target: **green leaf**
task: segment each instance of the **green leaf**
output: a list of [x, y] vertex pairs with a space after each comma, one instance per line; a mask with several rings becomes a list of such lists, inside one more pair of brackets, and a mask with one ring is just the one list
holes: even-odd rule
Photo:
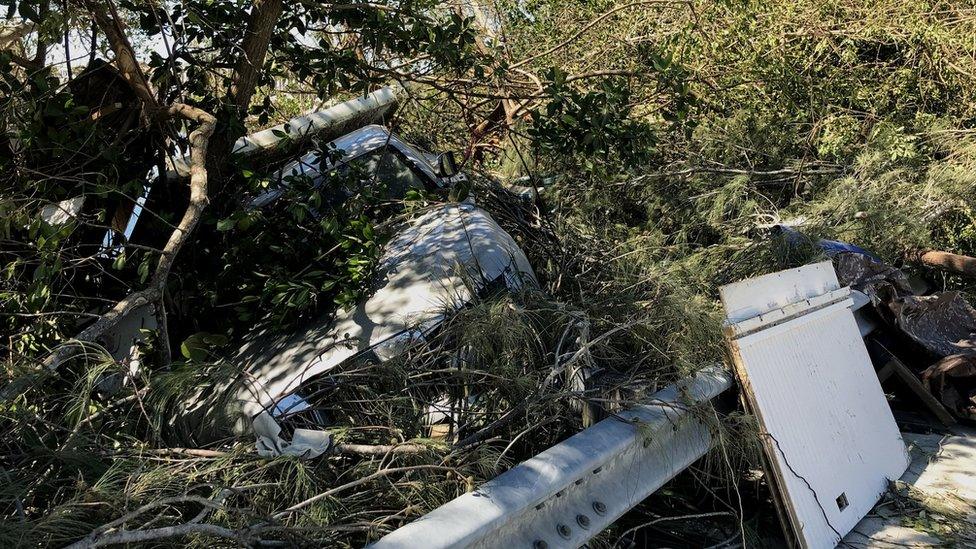
[[149, 274], [149, 257], [147, 256], [145, 260], [139, 265], [138, 272], [140, 279], [140, 283], [144, 283], [147, 279]]
[[229, 231], [235, 228], [237, 224], [237, 220], [231, 217], [218, 221], [217, 226], [217, 230], [221, 232]]
[[185, 358], [196, 361], [203, 361], [208, 357], [212, 349], [226, 344], [228, 340], [226, 336], [219, 334], [215, 334], [204, 332], [199, 332], [190, 336], [183, 341], [180, 347], [181, 353]]

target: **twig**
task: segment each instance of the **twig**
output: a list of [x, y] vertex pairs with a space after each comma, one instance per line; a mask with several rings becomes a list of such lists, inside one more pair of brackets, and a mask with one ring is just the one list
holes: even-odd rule
[[273, 519], [278, 520], [304, 508], [316, 502], [343, 491], [391, 474], [421, 470], [429, 470], [456, 471], [454, 467], [435, 465], [418, 465], [402, 467], [382, 469], [364, 477], [318, 494], [303, 501], [291, 506], [284, 510], [274, 514]]

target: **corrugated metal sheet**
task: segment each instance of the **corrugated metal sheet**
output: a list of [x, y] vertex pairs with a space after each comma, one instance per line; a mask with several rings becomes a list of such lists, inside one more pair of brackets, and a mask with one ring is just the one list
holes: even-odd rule
[[750, 406], [761, 424], [764, 445], [785, 512], [802, 547], [832, 548], [873, 506], [888, 486], [888, 479], [898, 479], [909, 464], [907, 453], [870, 361], [851, 309], [852, 301], [840, 287], [830, 261], [748, 280], [721, 288], [721, 295], [727, 311], [727, 335], [735, 357], [737, 373]]

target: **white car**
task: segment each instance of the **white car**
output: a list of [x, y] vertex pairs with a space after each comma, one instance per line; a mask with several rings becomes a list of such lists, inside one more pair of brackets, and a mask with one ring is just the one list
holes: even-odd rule
[[[503, 287], [514, 290], [536, 282], [531, 266], [514, 240], [483, 210], [468, 199], [461, 202], [439, 204], [401, 226], [382, 252], [372, 292], [352, 309], [342, 310], [291, 334], [275, 337], [266, 335], [253, 338], [242, 349], [235, 361], [243, 373], [231, 399], [240, 405], [245, 424], [236, 427], [250, 429], [256, 437], [258, 452], [264, 455], [287, 454], [313, 458], [329, 450], [328, 419], [317, 415], [303, 393], [303, 386], [346, 361], [368, 355], [374, 360], [387, 361], [473, 299], [472, 293], [487, 287]], [[303, 174], [315, 182], [323, 169], [338, 170], [356, 164], [385, 185], [392, 198], [401, 198], [411, 189], [441, 190], [465, 179], [454, 172], [452, 155], [433, 156], [423, 153], [380, 126], [370, 125], [345, 135], [323, 149], [334, 153], [311, 152], [285, 166], [279, 174], [283, 186], [290, 174]], [[254, 199], [252, 207], [264, 207], [283, 193], [278, 187]], [[342, 207], [340, 196], [332, 207]]]

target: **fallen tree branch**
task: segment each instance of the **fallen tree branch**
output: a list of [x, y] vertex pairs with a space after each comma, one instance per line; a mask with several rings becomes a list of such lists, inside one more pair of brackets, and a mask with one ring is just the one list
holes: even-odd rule
[[214, 450], [187, 448], [164, 448], [145, 451], [147, 453], [162, 455], [180, 455], [203, 458], [216, 458], [231, 457], [233, 454], [229, 452]]
[[[409, 443], [393, 445], [376, 445], [345, 443], [338, 443], [333, 446], [331, 451], [338, 453], [346, 454], [372, 456], [383, 456], [393, 454], [418, 454], [432, 451], [431, 447], [420, 444]], [[160, 455], [179, 455], [200, 458], [222, 458], [235, 456], [230, 452], [215, 450], [176, 447], [148, 450], [148, 453]]]
[[620, 186], [636, 184], [648, 179], [664, 177], [678, 177], [697, 174], [742, 175], [753, 177], [784, 177], [806, 175], [810, 176], [821, 175], [839, 175], [844, 173], [844, 168], [840, 166], [828, 165], [815, 165], [805, 169], [784, 168], [769, 170], [753, 170], [745, 169], [697, 166], [678, 170], [649, 173], [618, 184]]
[[162, 527], [145, 530], [124, 530], [96, 537], [92, 540], [83, 540], [70, 545], [65, 549], [86, 549], [103, 546], [136, 543], [175, 537], [182, 537], [192, 534], [204, 534], [234, 540], [245, 546], [254, 533], [250, 530], [239, 531], [211, 524], [201, 523], [187, 523], [179, 525]]
[[931, 250], [917, 250], [906, 254], [906, 259], [911, 262], [917, 263], [948, 272], [965, 276], [972, 278], [976, 278], [976, 258], [943, 251]]
[[382, 456], [390, 454], [416, 454], [428, 452], [432, 450], [430, 447], [419, 444], [379, 445], [352, 444], [346, 443], [339, 443], [334, 446], [334, 451], [339, 453], [374, 456]]
[[[108, 545], [126, 544], [175, 537], [183, 537], [189, 534], [203, 534], [235, 540], [242, 545], [252, 542], [259, 531], [263, 529], [263, 524], [237, 530], [201, 522], [214, 511], [223, 508], [224, 501], [229, 497], [247, 490], [274, 487], [275, 483], [260, 483], [250, 485], [229, 487], [222, 490], [212, 499], [189, 494], [161, 499], [144, 505], [95, 529], [84, 538], [70, 545], [65, 549], [85, 549]], [[153, 510], [182, 503], [195, 503], [203, 506], [202, 510], [190, 520], [183, 524], [149, 529], [114, 530]]]
[[[147, 287], [124, 298], [76, 336], [75, 341], [86, 342], [95, 341], [116, 325], [128, 314], [140, 307], [161, 301], [166, 282], [176, 256], [198, 223], [202, 213], [208, 202], [207, 195], [208, 174], [205, 164], [209, 139], [214, 130], [216, 119], [208, 113], [198, 108], [178, 103], [161, 111], [164, 116], [178, 116], [197, 123], [198, 127], [190, 133], [190, 202], [180, 222], [171, 234], [162, 251], [154, 273]], [[48, 368], [55, 368], [72, 354], [73, 345], [69, 342], [56, 348], [45, 363]], [[168, 341], [161, 344], [168, 345]]]
[[276, 520], [283, 518], [312, 504], [340, 492], [369, 482], [376, 479], [392, 474], [417, 470], [431, 470], [454, 471], [457, 469], [449, 466], [431, 465], [419, 465], [403, 467], [382, 469], [371, 474], [361, 478], [318, 494], [289, 507], [284, 510], [274, 514], [272, 518]]

